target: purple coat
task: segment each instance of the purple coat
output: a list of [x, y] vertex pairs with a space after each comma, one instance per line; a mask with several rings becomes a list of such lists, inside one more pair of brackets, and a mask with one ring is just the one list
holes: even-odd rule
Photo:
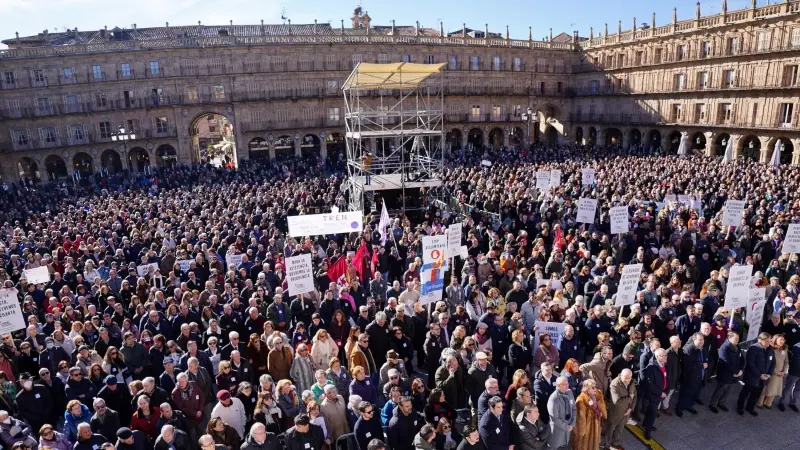
[[359, 395], [362, 399], [362, 401], [366, 401], [376, 405], [377, 401], [377, 392], [375, 387], [369, 377], [366, 377], [362, 382], [355, 379], [350, 383], [349, 390], [350, 395]]
[[47, 441], [40, 437], [38, 449], [45, 447], [49, 447], [53, 450], [72, 450], [73, 446], [65, 435], [54, 430], [54, 437], [52, 441]]

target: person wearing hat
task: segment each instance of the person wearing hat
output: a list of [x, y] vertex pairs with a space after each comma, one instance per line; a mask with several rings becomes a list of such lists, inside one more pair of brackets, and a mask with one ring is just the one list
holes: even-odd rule
[[380, 376], [379, 381], [381, 386], [385, 385], [389, 380], [389, 373], [391, 369], [395, 369], [400, 372], [402, 378], [408, 378], [408, 375], [405, 364], [400, 359], [398, 352], [392, 349], [386, 353], [386, 357], [387, 361], [383, 365], [380, 370]]
[[700, 302], [703, 306], [703, 310], [702, 321], [712, 323], [713, 317], [718, 309], [719, 307], [719, 297], [720, 293], [716, 285], [711, 284], [708, 288], [705, 296], [701, 298]]
[[116, 434], [117, 438], [115, 446], [116, 450], [148, 450], [148, 438], [144, 433], [138, 430], [131, 430], [130, 428], [124, 427], [118, 430]]
[[113, 375], [108, 375], [104, 380], [105, 386], [98, 391], [97, 398], [104, 400], [107, 407], [117, 412], [119, 416], [121, 425], [126, 426], [130, 425], [130, 421], [133, 413], [132, 402], [132, 397], [129, 390], [123, 385], [119, 387], [117, 377]]
[[233, 397], [229, 391], [225, 390], [220, 390], [216, 396], [218, 402], [212, 411], [210, 418], [214, 418], [219, 417], [226, 423], [235, 429], [241, 438], [245, 438], [246, 412], [244, 406], [238, 398]]
[[158, 380], [158, 386], [168, 393], [168, 394], [172, 392], [175, 387], [176, 383], [176, 379], [175, 368], [176, 363], [175, 359], [170, 356], [165, 356], [163, 362], [164, 372], [159, 375]]
[[34, 384], [34, 381], [30, 373], [25, 372], [20, 375], [20, 384], [22, 388], [16, 395], [16, 399], [19, 415], [24, 421], [30, 425], [32, 430], [36, 431], [50, 419], [53, 412], [54, 402], [49, 390], [41, 384]]
[[294, 418], [294, 426], [285, 432], [284, 444], [287, 450], [296, 450], [321, 449], [325, 443], [325, 437], [322, 428], [318, 425], [311, 423], [310, 418], [308, 414], [302, 413]]

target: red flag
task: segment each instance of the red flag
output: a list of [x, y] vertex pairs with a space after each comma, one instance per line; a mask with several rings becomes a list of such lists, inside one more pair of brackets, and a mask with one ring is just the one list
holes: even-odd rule
[[346, 279], [347, 265], [346, 259], [343, 255], [332, 265], [330, 267], [328, 271], [328, 276], [331, 281], [336, 283], [340, 286], [348, 284]]
[[366, 259], [369, 255], [368, 247], [363, 242], [354, 255], [353, 262], [355, 269], [359, 274], [359, 278], [361, 282], [365, 281], [365, 277], [364, 264]]

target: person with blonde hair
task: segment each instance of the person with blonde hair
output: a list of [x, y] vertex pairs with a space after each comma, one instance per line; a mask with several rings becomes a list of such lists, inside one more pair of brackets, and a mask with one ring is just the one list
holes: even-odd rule
[[312, 344], [310, 354], [314, 370], [325, 370], [328, 366], [330, 360], [338, 355], [339, 349], [335, 342], [331, 339], [327, 330], [319, 328], [312, 339]]
[[573, 443], [573, 450], [596, 450], [600, 448], [602, 434], [603, 424], [607, 417], [607, 411], [603, 392], [599, 388], [596, 382], [592, 379], [588, 379], [583, 382], [582, 392], [575, 401], [576, 404], [577, 416], [575, 428], [575, 439]]

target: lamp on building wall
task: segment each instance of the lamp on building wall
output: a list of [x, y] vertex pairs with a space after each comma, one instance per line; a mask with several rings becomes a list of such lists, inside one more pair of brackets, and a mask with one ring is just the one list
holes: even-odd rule
[[[124, 125], [120, 124], [116, 133], [111, 133], [111, 137], [112, 141], [117, 142], [122, 142], [123, 156], [123, 160], [128, 160], [127, 149], [127, 141], [136, 139], [136, 135], [134, 130], [126, 130]], [[130, 160], [129, 165], [130, 167]]]
[[526, 123], [527, 135], [527, 140], [529, 146], [531, 142], [531, 132], [530, 128], [533, 117], [533, 111], [531, 107], [527, 107], [526, 112], [521, 115], [521, 119]]

